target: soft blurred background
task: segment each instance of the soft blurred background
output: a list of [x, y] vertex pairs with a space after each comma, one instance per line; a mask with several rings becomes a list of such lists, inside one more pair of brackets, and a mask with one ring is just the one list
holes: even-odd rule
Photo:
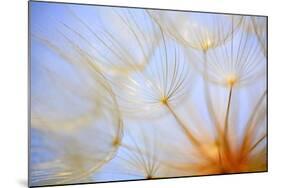
[[249, 16], [151, 10], [32, 2], [30, 9], [31, 60], [30, 64], [31, 74], [30, 180], [31, 185], [41, 185], [112, 181], [136, 179], [147, 179], [184, 176], [267, 171], [267, 103], [266, 18], [259, 16]]

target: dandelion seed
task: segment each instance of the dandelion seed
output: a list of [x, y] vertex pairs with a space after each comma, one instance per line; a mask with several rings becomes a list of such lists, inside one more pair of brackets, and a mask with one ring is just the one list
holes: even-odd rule
[[112, 162], [104, 166], [103, 169], [94, 177], [99, 181], [106, 181], [108, 177], [103, 175], [110, 173], [113, 177], [116, 176], [123, 179], [125, 177], [131, 179], [151, 179], [155, 178], [160, 177], [165, 174], [161, 167], [161, 162], [159, 157], [161, 157], [158, 152], [159, 148], [158, 143], [159, 139], [155, 131], [158, 131], [154, 128], [157, 126], [151, 126], [143, 125], [137, 124], [139, 125], [131, 125], [125, 128], [123, 141], [118, 152]]
[[[150, 14], [158, 24], [159, 24], [180, 43], [185, 45], [186, 47], [190, 47], [201, 50], [206, 51], [224, 44], [224, 42], [228, 40], [230, 36], [234, 31], [240, 24], [242, 17], [240, 16], [223, 15], [207, 14], [202, 15], [201, 13], [190, 12], [186, 12], [160, 11], [154, 10], [149, 12]], [[234, 24], [232, 24], [231, 20], [234, 20]]]
[[[33, 56], [32, 67], [36, 67], [36, 63], [42, 64], [42, 69], [32, 69], [33, 74], [38, 74], [36, 80], [33, 80], [32, 86], [31, 117], [31, 127], [42, 132], [42, 135], [48, 137], [52, 144], [37, 146], [43, 150], [31, 157], [40, 161], [44, 159], [44, 152], [49, 152], [55, 159], [49, 158], [46, 162], [32, 165], [32, 174], [31, 185], [42, 185], [84, 182], [88, 181], [92, 174], [113, 158], [119, 146], [118, 142], [122, 137], [123, 125], [116, 98], [108, 82], [99, 70], [88, 57], [86, 53], [69, 41], [65, 40], [65, 48], [62, 49], [46, 40], [35, 36], [35, 40], [39, 41], [38, 45], [42, 45], [45, 49], [51, 53], [50, 57], [54, 58], [59, 58], [56, 65], [49, 63], [48, 59], [37, 61], [39, 57]], [[35, 152], [37, 147], [32, 147], [31, 152]], [[73, 53], [66, 53], [69, 49]], [[44, 92], [36, 90], [42, 88]], [[58, 70], [65, 69], [63, 73]]]
[[[186, 62], [186, 58], [183, 49], [176, 44], [174, 40], [167, 38], [162, 32], [162, 38], [149, 61], [151, 61], [143, 71], [137, 71], [127, 76], [129, 77], [117, 77], [112, 80], [112, 85], [119, 98], [119, 104], [125, 115], [133, 117], [144, 117], [142, 116], [154, 117], [158, 116], [166, 111], [166, 108], [162, 105], [167, 103], [176, 104], [182, 100], [188, 95], [191, 84], [191, 71]], [[147, 110], [148, 114], [144, 114]]]
[[[267, 132], [266, 49], [266, 18], [256, 17], [149, 10], [101, 7], [84, 8], [77, 5], [58, 5], [52, 4], [50, 9], [42, 10], [35, 6], [32, 11], [31, 98], [31, 186], [55, 184], [161, 178], [167, 177], [264, 171], [267, 169]], [[61, 13], [60, 18], [55, 14], [50, 14], [55, 10]]]
[[253, 17], [252, 16], [252, 21], [254, 29], [255, 32], [258, 38], [258, 40], [260, 43], [261, 47], [263, 50], [265, 56], [268, 54], [266, 54], [267, 52], [267, 44], [266, 46], [267, 38], [267, 28], [266, 23], [267, 23], [265, 18]]
[[245, 19], [248, 23], [247, 27], [243, 26], [245, 27], [242, 26], [245, 31], [250, 33], [256, 35], [258, 41], [261, 47], [262, 51], [262, 52], [266, 57], [267, 50], [266, 46], [267, 38], [267, 26], [266, 24], [267, 22], [265, 17], [253, 17], [245, 16]]
[[[74, 10], [68, 8], [68, 11], [74, 20], [74, 23], [78, 23], [81, 27], [81, 29], [77, 31], [77, 27], [71, 26], [71, 23], [63, 23], [63, 31], [72, 35], [74, 39], [79, 38], [76, 40], [72, 40], [76, 43], [84, 46], [83, 50], [87, 51], [91, 58], [95, 60], [97, 65], [105, 74], [118, 75], [125, 75], [136, 70], [143, 70], [149, 61], [155, 47], [158, 44], [159, 36], [153, 22], [144, 10], [135, 10], [133, 11], [120, 8], [112, 9], [93, 7], [90, 13], [99, 18], [99, 20], [93, 23], [91, 20], [80, 18]], [[103, 24], [109, 22], [112, 24]], [[139, 22], [141, 22], [143, 26], [141, 26]]]
[[[241, 86], [245, 85], [250, 84], [265, 75], [266, 65], [265, 58], [261, 52], [261, 48], [256, 39], [252, 35], [240, 29], [230, 36], [231, 39], [222, 46], [217, 47], [209, 50], [205, 53], [200, 52], [192, 49], [187, 50], [188, 56], [195, 67], [200, 72], [204, 75], [204, 78], [214, 83], [227, 86], [234, 81], [236, 86]], [[247, 27], [251, 27], [245, 18], [241, 23], [241, 27], [245, 28]]]

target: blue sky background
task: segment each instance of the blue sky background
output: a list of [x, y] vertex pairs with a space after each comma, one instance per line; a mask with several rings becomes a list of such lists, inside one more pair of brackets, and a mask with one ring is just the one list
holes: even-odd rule
[[[59, 120], [86, 113], [91, 109], [91, 101], [88, 95], [99, 95], [98, 88], [98, 82], [91, 82], [90, 73], [84, 70], [78, 71], [71, 65], [43, 44], [36, 37], [42, 37], [54, 42], [63, 51], [69, 53], [69, 58], [75, 62], [83, 63], [80, 58], [66, 42], [59, 33], [63, 33], [89, 54], [103, 60], [105, 67], [120, 65], [121, 60], [109, 50], [105, 49], [96, 38], [92, 37], [92, 33], [83, 24], [79, 23], [71, 11], [92, 27], [92, 29], [105, 39], [103, 34], [105, 28], [123, 42], [123, 47], [135, 58], [137, 63], [142, 62], [143, 55], [141, 50], [137, 48], [139, 43], [131, 40], [133, 36], [128, 36], [120, 25], [120, 18], [114, 16], [116, 12], [126, 15], [130, 15], [127, 8], [119, 8], [96, 6], [73, 5], [49, 3], [31, 2], [30, 7], [31, 14], [30, 18], [31, 50], [31, 112], [41, 113], [50, 119]], [[146, 133], [157, 132], [157, 139], [165, 140], [161, 144], [180, 152], [173, 157], [179, 160], [192, 160], [184, 158], [187, 154], [185, 150], [188, 143], [181, 134], [179, 129], [174, 126], [175, 120], [168, 116], [161, 116], [161, 119], [151, 119], [141, 118], [135, 119], [124, 117], [125, 128], [136, 134], [135, 138], [142, 148], [146, 144], [140, 137], [139, 125]], [[204, 97], [202, 76], [194, 69], [189, 59], [185, 57], [182, 61], [187, 64], [187, 68], [194, 72], [192, 88], [188, 98], [174, 107], [181, 118], [189, 124], [191, 129], [201, 134], [196, 124], [201, 123], [214, 137], [214, 131], [209, 118]], [[265, 69], [263, 77], [252, 84], [239, 88], [234, 88], [233, 97], [233, 107], [237, 108], [235, 125], [237, 129], [238, 139], [242, 135], [245, 123], [247, 121], [257, 99], [266, 88]], [[46, 150], [47, 146], [57, 145], [52, 139], [48, 139], [48, 131], [38, 128], [45, 125], [35, 125], [31, 124], [31, 166], [55, 159], [59, 154]], [[131, 176], [125, 173], [127, 169], [122, 169], [128, 164], [121, 162], [115, 157], [114, 160], [97, 173], [91, 176], [91, 181], [102, 181], [143, 178], [143, 174], [136, 169], [131, 169], [136, 176]], [[227, 98], [227, 88], [211, 84], [211, 93], [215, 109], [219, 118], [224, 116]], [[148, 31], [148, 35], [155, 32], [142, 9], [130, 9], [131, 15], [143, 31]], [[162, 62], [159, 58], [163, 53], [156, 52], [149, 62], [159, 68]], [[198, 21], [208, 22], [214, 14], [188, 13], [196, 15]], [[149, 43], [149, 39], [155, 40], [157, 39], [144, 36], [145, 40], [140, 42], [145, 46], [145, 53], [154, 46]], [[72, 32], [64, 27], [63, 23], [73, 28], [89, 41], [84, 41]], [[109, 119], [98, 121], [103, 126], [114, 122], [109, 114], [102, 114]], [[134, 141], [125, 133], [123, 142], [134, 146]], [[83, 139], [88, 143], [99, 144], [101, 141], [92, 136], [92, 140]], [[168, 149], [164, 152], [159, 151], [159, 156], [167, 160]], [[173, 59], [173, 46], [169, 43], [167, 49]], [[241, 33], [238, 33], [234, 40], [239, 40]], [[186, 47], [179, 46], [183, 54]], [[248, 40], [255, 40], [254, 44], [259, 45], [254, 37]], [[140, 114], [145, 114], [142, 107], [140, 107]], [[97, 50], [93, 49], [90, 44], [96, 45]], [[126, 155], [119, 150], [117, 155]], [[161, 51], [161, 45], [154, 48]], [[112, 62], [106, 60], [104, 56], [108, 57]], [[192, 111], [192, 116], [185, 115]], [[265, 58], [260, 61], [265, 64]], [[111, 139], [111, 135], [105, 139]], [[97, 51], [103, 54], [96, 54]], [[42, 150], [38, 150], [41, 146]]]

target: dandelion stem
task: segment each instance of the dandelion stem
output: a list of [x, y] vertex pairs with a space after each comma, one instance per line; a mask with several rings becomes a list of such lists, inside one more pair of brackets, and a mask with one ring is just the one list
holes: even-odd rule
[[223, 144], [225, 148], [226, 153], [229, 153], [230, 152], [229, 147], [228, 135], [229, 123], [229, 117], [230, 107], [232, 95], [233, 86], [231, 84], [230, 86], [228, 98], [227, 107], [226, 112], [224, 125], [223, 140]]
[[207, 158], [210, 162], [212, 162], [216, 163], [217, 161], [211, 157], [209, 153], [202, 147], [202, 143], [197, 139], [187, 127], [185, 124], [178, 116], [169, 104], [168, 102], [167, 102], [163, 104], [167, 107], [169, 111], [173, 116], [176, 120], [181, 129], [183, 130], [188, 139], [189, 140], [193, 143], [192, 144], [196, 146], [197, 151], [199, 151], [202, 155], [203, 156]]
[[233, 87], [231, 86], [230, 86], [228, 98], [226, 113], [225, 120], [224, 125], [225, 123], [224, 134], [226, 136], [227, 136], [229, 127], [229, 123], [228, 122], [229, 118], [230, 104], [231, 104], [232, 92]]
[[266, 137], [268, 135], [265, 134], [259, 139], [258, 140], [249, 150], [249, 152], [250, 152], [256, 148]]
[[256, 114], [259, 110], [265, 97], [267, 92], [265, 90], [264, 92], [259, 99], [257, 103], [253, 109], [253, 112], [250, 117], [246, 125], [246, 130], [244, 132], [242, 145], [240, 151], [242, 153], [249, 152], [248, 148], [249, 140], [251, 139], [252, 131], [256, 129], [255, 128], [257, 124], [254, 124], [253, 122], [255, 118]]
[[177, 115], [175, 112], [167, 102], [165, 105], [171, 113], [178, 123], [178, 126], [179, 124], [181, 128], [185, 133], [185, 135], [189, 138], [191, 142], [197, 146], [198, 146], [202, 145], [200, 143], [191, 132], [182, 121]]
[[218, 145], [218, 163], [220, 167], [222, 172], [224, 172], [224, 168], [223, 164], [222, 153], [220, 145]]
[[216, 116], [214, 111], [212, 102], [211, 101], [210, 93], [207, 81], [208, 80], [207, 67], [207, 50], [205, 50], [203, 51], [204, 65], [204, 74], [203, 72], [204, 78], [204, 84], [203, 82], [204, 88], [204, 94], [206, 101], [207, 109], [209, 113], [211, 121], [213, 122], [215, 127], [218, 133], [219, 131], [220, 133], [219, 125], [218, 120], [217, 122]]

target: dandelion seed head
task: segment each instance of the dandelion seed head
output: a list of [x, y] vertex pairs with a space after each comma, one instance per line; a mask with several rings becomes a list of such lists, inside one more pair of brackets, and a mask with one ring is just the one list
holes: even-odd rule
[[121, 145], [121, 139], [118, 137], [117, 137], [113, 140], [112, 145], [115, 147], [117, 147]]
[[214, 44], [214, 41], [209, 38], [206, 38], [205, 41], [204, 39], [201, 45], [201, 46], [204, 52], [205, 51], [206, 51], [214, 46], [215, 42]]
[[237, 84], [238, 78], [238, 76], [237, 75], [233, 73], [229, 73], [226, 77], [225, 80], [226, 78], [226, 84], [230, 86], [233, 86], [236, 82]]
[[168, 103], [168, 97], [164, 96], [166, 97], [163, 97], [160, 99], [160, 103], [164, 105], [167, 105]]
[[[245, 32], [256, 35], [256, 37], [258, 41], [264, 50], [265, 50], [266, 46], [267, 35], [266, 18], [264, 17], [259, 17], [245, 16], [244, 21], [244, 22], [248, 24], [243, 24], [242, 23], [241, 28], [245, 30]], [[264, 55], [266, 55], [265, 53]]]
[[[176, 41], [173, 38], [169, 37], [162, 33], [162, 37], [152, 56], [144, 70], [140, 70], [130, 74], [127, 77], [121, 78], [121, 81], [113, 80], [114, 85], [113, 87], [117, 89], [115, 93], [119, 95], [120, 106], [124, 113], [128, 117], [139, 117], [137, 116], [157, 117], [162, 115], [167, 112], [164, 106], [168, 103], [177, 104], [188, 96], [191, 86], [191, 67], [186, 63], [186, 59], [183, 48], [177, 45]], [[144, 113], [139, 114], [139, 109], [141, 109]]]
[[[266, 150], [266, 93], [260, 99], [257, 94], [265, 88], [266, 72], [266, 42], [267, 36], [266, 19], [262, 17], [247, 19], [243, 16], [200, 13], [150, 10], [92, 6], [83, 11], [83, 6], [69, 5], [69, 9], [59, 4], [62, 20], [59, 24], [47, 19], [37, 10], [38, 14], [32, 14], [32, 24], [45, 23], [48, 30], [32, 28], [32, 55], [39, 54], [36, 60], [31, 56], [32, 68], [37, 67], [50, 66], [43, 72], [32, 73], [37, 79], [32, 79], [31, 131], [32, 135], [31, 159], [37, 162], [31, 164], [31, 181], [33, 185], [71, 183], [95, 181], [98, 173], [105, 173], [100, 181], [119, 180], [122, 173], [122, 179], [147, 179], [188, 175], [198, 175], [261, 171], [267, 169]], [[45, 54], [55, 56], [45, 63]], [[40, 141], [36, 144], [36, 132]], [[112, 174], [106, 174], [105, 170], [111, 170]], [[194, 82], [193, 77], [201, 77]]]
[[[221, 46], [213, 47], [209, 47], [209, 45], [212, 45], [212, 38], [210, 38], [211, 41], [206, 40], [206, 42], [201, 44], [204, 49], [202, 52], [195, 49], [189, 48], [186, 50], [188, 58], [192, 63], [197, 71], [207, 80], [213, 83], [225, 86], [234, 85], [238, 85], [239, 82], [239, 87], [243, 87], [252, 83], [263, 76], [265, 73], [266, 60], [264, 56], [262, 47], [255, 36], [241, 28], [237, 28], [236, 31], [231, 33], [228, 40]], [[250, 27], [251, 22], [242, 21], [240, 27]]]
[[[217, 47], [224, 44], [230, 37], [234, 30], [238, 28], [241, 22], [242, 18], [241, 16], [219, 15], [209, 14], [203, 15], [196, 13], [180, 12], [182, 13], [166, 12], [159, 11], [153, 10], [155, 11], [149, 11], [152, 17], [157, 23], [161, 25], [165, 31], [171, 35], [180, 43], [187, 47], [191, 47], [195, 49], [205, 51], [209, 49]], [[209, 37], [213, 40], [208, 40]]]

